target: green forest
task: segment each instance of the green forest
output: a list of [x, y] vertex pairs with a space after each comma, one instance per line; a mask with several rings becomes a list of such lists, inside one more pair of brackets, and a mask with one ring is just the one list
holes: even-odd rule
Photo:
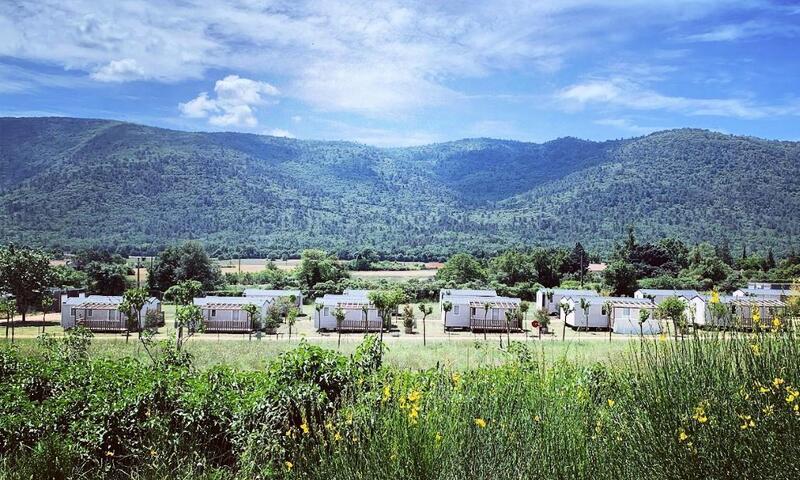
[[297, 257], [306, 248], [321, 248], [348, 259], [363, 247], [371, 247], [387, 260], [439, 260], [462, 250], [483, 258], [509, 248], [571, 246], [578, 242], [593, 251], [608, 253], [628, 225], [634, 225], [642, 241], [674, 236], [691, 245], [704, 241], [762, 252], [788, 253], [800, 236], [796, 220], [800, 207], [800, 143], [765, 140], [691, 129], [671, 130], [631, 139], [595, 142], [568, 137], [540, 144], [484, 139], [471, 139], [420, 147], [385, 149], [347, 142], [311, 141], [236, 133], [195, 133], [174, 131], [114, 121], [64, 118], [0, 118], [0, 243], [12, 242], [66, 251], [98, 246], [122, 254], [153, 254], [179, 241], [199, 240], [217, 257]]

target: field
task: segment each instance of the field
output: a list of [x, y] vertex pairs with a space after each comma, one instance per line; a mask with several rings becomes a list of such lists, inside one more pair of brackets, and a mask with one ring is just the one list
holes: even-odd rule
[[[87, 339], [77, 332], [68, 338], [35, 343], [27, 338], [14, 349], [0, 349], [0, 478], [264, 478], [349, 479], [353, 478], [488, 479], [544, 478], [641, 479], [684, 478], [794, 478], [798, 473], [800, 418], [800, 345], [792, 332], [772, 332], [618, 342], [516, 342], [502, 348], [485, 342], [439, 342], [426, 347], [400, 342], [383, 355], [374, 336], [358, 345], [349, 341], [338, 353], [332, 339], [317, 343], [280, 341], [246, 342], [191, 340], [193, 360], [167, 346], [151, 347], [149, 356], [133, 341]], [[451, 359], [433, 365], [432, 358]]]

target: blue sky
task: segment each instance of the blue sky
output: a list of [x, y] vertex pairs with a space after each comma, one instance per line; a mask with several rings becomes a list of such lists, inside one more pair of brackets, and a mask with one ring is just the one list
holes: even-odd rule
[[135, 0], [100, 2], [93, 0], [0, 1], [0, 116], [58, 115], [118, 119], [183, 130], [227, 130], [315, 139], [342, 139], [382, 146], [403, 146], [482, 136], [540, 142], [563, 136], [602, 139], [636, 136], [666, 128], [697, 127], [770, 138], [800, 140], [800, 1], [634, 0], [562, 0], [458, 2], [436, 1], [273, 1], [241, 0], [226, 2]]

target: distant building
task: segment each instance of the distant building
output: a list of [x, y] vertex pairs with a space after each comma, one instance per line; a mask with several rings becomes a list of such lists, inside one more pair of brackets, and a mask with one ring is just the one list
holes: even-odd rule
[[772, 298], [781, 300], [785, 300], [791, 297], [800, 295], [800, 291], [791, 289], [754, 288], [748, 287], [734, 291], [732, 295], [735, 297], [753, 297]]
[[[458, 329], [468, 329], [472, 331], [505, 331], [509, 328], [516, 331], [523, 329], [520, 321], [515, 321], [510, 324], [506, 324], [506, 312], [518, 309], [522, 300], [517, 298], [498, 296], [495, 290], [475, 290], [441, 289], [440, 294], [440, 310], [444, 323], [445, 330]], [[449, 302], [453, 305], [451, 311], [447, 313], [446, 320], [442, 306], [444, 302]]]
[[[116, 296], [86, 295], [82, 293], [75, 297], [62, 296], [61, 307], [61, 324], [64, 329], [70, 329], [77, 325], [83, 326], [92, 331], [101, 332], [120, 332], [128, 330], [128, 318], [118, 309], [123, 301], [123, 296]], [[152, 296], [147, 301], [140, 312], [141, 320], [140, 324], [129, 329], [134, 331], [145, 328], [148, 312], [154, 312], [161, 318], [161, 302]]]
[[544, 310], [549, 314], [553, 314], [558, 313], [560, 303], [563, 298], [568, 297], [576, 297], [599, 296], [599, 294], [593, 290], [577, 289], [545, 288], [537, 291], [535, 303], [537, 309]]
[[277, 299], [290, 299], [294, 296], [294, 303], [298, 308], [302, 308], [303, 302], [303, 296], [301, 290], [275, 290], [250, 288], [243, 291], [243, 296], [249, 298], [265, 298], [270, 303], [274, 302]]
[[588, 273], [601, 273], [606, 270], [607, 266], [607, 264], [603, 263], [590, 263], [587, 268]]
[[657, 306], [666, 299], [672, 297], [676, 297], [688, 303], [693, 298], [701, 294], [697, 290], [687, 289], [682, 290], [676, 289], [638, 289], [634, 294], [634, 298], [645, 299], [651, 299]]
[[732, 296], [719, 296], [719, 302], [723, 308], [713, 309], [711, 303], [711, 297], [700, 295], [690, 300], [690, 305], [693, 311], [692, 316], [693, 323], [699, 327], [708, 327], [752, 329], [754, 325], [753, 320], [753, 313], [758, 309], [761, 325], [769, 328], [776, 313], [784, 312], [786, 306], [785, 302], [776, 297]]
[[[379, 332], [382, 327], [382, 320], [377, 309], [368, 298], [369, 290], [346, 290], [341, 294], [327, 294], [316, 300], [316, 304], [321, 305], [320, 312], [314, 312], [314, 327], [321, 331], [336, 331], [339, 327], [343, 331], [368, 331]], [[337, 321], [334, 313], [337, 308], [341, 308], [345, 315], [341, 325], [337, 325]]]
[[[657, 306], [648, 299], [624, 297], [604, 297], [596, 296], [572, 296], [563, 298], [561, 302], [569, 306], [569, 313], [565, 314], [563, 308], [560, 313], [561, 320], [571, 327], [581, 329], [606, 329], [610, 327], [613, 332], [619, 334], [658, 334], [662, 329], [652, 313]], [[642, 310], [650, 311], [649, 318], [640, 325], [640, 314]], [[584, 309], [581, 305], [581, 299], [588, 303], [588, 308]]]
[[245, 333], [254, 331], [254, 323], [250, 314], [243, 308], [248, 305], [255, 305], [258, 309], [260, 316], [263, 320], [267, 313], [267, 307], [270, 302], [266, 297], [238, 297], [216, 296], [194, 298], [193, 304], [201, 308], [205, 332], [234, 333]]

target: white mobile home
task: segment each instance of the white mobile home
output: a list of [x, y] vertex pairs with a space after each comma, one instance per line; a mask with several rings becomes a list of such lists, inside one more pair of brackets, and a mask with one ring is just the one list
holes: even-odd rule
[[469, 290], [443, 289], [440, 293], [440, 311], [444, 320], [443, 302], [448, 302], [452, 303], [452, 310], [448, 312], [444, 326], [445, 330], [456, 329], [468, 329], [474, 331], [506, 331], [508, 327], [516, 331], [521, 330], [522, 326], [520, 320], [508, 325], [506, 323], [506, 312], [518, 309], [521, 302], [519, 298], [515, 298], [498, 296], [494, 290]]
[[[342, 331], [370, 331], [379, 332], [382, 327], [382, 320], [377, 309], [369, 301], [367, 290], [345, 290], [344, 294], [327, 294], [315, 302], [323, 307], [319, 312], [314, 312], [314, 327], [321, 331], [336, 331], [338, 327], [334, 312], [338, 307], [344, 311], [345, 317], [340, 326]], [[366, 308], [366, 316], [364, 311]]]
[[251, 289], [244, 289], [243, 296], [249, 298], [265, 298], [270, 303], [274, 302], [277, 299], [285, 299], [289, 300], [294, 298], [295, 307], [302, 308], [303, 300], [302, 292], [299, 290], [274, 290], [250, 288]]
[[768, 298], [784, 301], [790, 297], [800, 295], [800, 291], [792, 289], [762, 288], [755, 288], [750, 287], [739, 289], [733, 292], [732, 296], [737, 297], [745, 297]]
[[693, 311], [693, 322], [697, 327], [737, 328], [750, 329], [754, 328], [753, 315], [756, 309], [760, 316], [760, 325], [769, 328], [776, 313], [779, 314], [785, 310], [786, 304], [777, 298], [767, 297], [719, 296], [719, 307], [712, 307], [710, 296], [698, 296], [689, 301]]
[[676, 297], [683, 300], [688, 303], [693, 298], [701, 294], [698, 291], [690, 289], [640, 289], [634, 292], [634, 298], [641, 299], [651, 299], [656, 305], [660, 305], [663, 300], [672, 297]]
[[[655, 334], [661, 331], [658, 321], [653, 318], [653, 311], [656, 305], [648, 299], [639, 299], [627, 297], [610, 297], [590, 296], [588, 297], [569, 297], [562, 299], [562, 302], [569, 306], [570, 313], [566, 315], [562, 309], [560, 314], [561, 320], [566, 322], [568, 326], [581, 329], [606, 329], [610, 328], [614, 333], [623, 334]], [[640, 313], [643, 309], [651, 312], [650, 317], [640, 326]], [[581, 305], [582, 298], [589, 306], [584, 310]]]
[[[69, 297], [62, 294], [61, 307], [61, 324], [64, 329], [70, 329], [77, 325], [83, 326], [92, 331], [101, 332], [120, 332], [128, 330], [128, 318], [118, 309], [123, 300], [122, 296], [85, 295], [81, 293], [78, 297]], [[145, 327], [148, 312], [155, 312], [160, 318], [161, 314], [161, 303], [158, 299], [150, 297], [140, 311], [141, 321], [137, 328], [130, 329], [135, 331]]]
[[559, 313], [559, 306], [563, 298], [568, 297], [599, 297], [598, 293], [592, 290], [576, 289], [547, 288], [538, 290], [536, 294], [536, 308], [540, 310], [544, 310], [549, 314]]
[[244, 308], [247, 305], [255, 305], [259, 310], [259, 314], [263, 320], [267, 312], [268, 299], [256, 297], [249, 298], [243, 297], [209, 296], [194, 299], [193, 303], [200, 307], [206, 332], [229, 332], [234, 333], [239, 332], [244, 333], [254, 331], [253, 320]]

